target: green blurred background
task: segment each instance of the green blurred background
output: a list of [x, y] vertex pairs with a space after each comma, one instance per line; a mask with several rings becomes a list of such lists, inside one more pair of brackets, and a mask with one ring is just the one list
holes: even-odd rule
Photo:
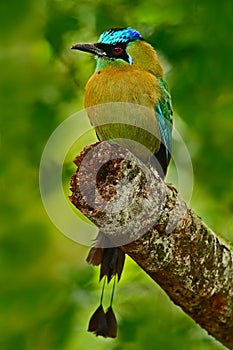
[[[62, 121], [83, 108], [84, 85], [94, 69], [94, 59], [88, 55], [71, 51], [70, 45], [77, 42], [96, 41], [101, 32], [110, 27], [131, 26], [139, 30], [147, 41], [155, 46], [168, 69], [167, 78], [172, 94], [178, 129], [186, 142], [192, 158], [194, 173], [194, 187], [191, 206], [215, 232], [229, 242], [233, 242], [233, 172], [232, 151], [233, 117], [233, 46], [232, 41], [233, 19], [233, 0], [199, 0], [195, 1], [181, 0], [115, 0], [111, 1], [95, 0], [77, 1], [65, 0], [18, 0], [11, 2], [0, 1], [0, 35], [1, 143], [1, 205], [2, 211], [0, 245], [0, 349], [5, 350], [55, 350], [59, 349], [72, 350], [90, 349], [94, 350], [187, 349], [203, 350], [224, 348], [212, 338], [171, 302], [162, 290], [145, 275], [133, 262], [128, 259], [122, 280], [117, 289], [114, 307], [119, 323], [119, 332], [117, 340], [97, 338], [86, 331], [89, 316], [98, 305], [100, 289], [97, 283], [98, 271], [84, 263], [88, 249], [68, 239], [53, 226], [43, 207], [40, 197], [38, 178], [40, 158], [47, 140], [52, 132]], [[64, 182], [68, 188], [69, 174], [76, 168], [70, 163], [64, 173]], [[172, 181], [172, 170], [169, 180]]]

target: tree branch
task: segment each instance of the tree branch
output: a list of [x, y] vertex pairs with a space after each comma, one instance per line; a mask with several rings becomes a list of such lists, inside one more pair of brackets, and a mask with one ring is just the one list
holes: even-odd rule
[[233, 350], [233, 254], [228, 246], [220, 240], [186, 204], [181, 198], [174, 187], [166, 185], [156, 173], [147, 167], [127, 150], [118, 145], [102, 142], [88, 147], [75, 159], [75, 163], [78, 167], [77, 172], [72, 176], [71, 183], [72, 196], [70, 198], [74, 205], [102, 230], [109, 237], [113, 246], [117, 245], [136, 262], [155, 281], [164, 289], [170, 298], [207, 331], [228, 348]]

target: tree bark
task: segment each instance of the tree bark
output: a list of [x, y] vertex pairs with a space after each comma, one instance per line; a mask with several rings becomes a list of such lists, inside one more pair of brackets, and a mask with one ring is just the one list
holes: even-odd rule
[[113, 246], [117, 246], [128, 255], [156, 282], [161, 286], [174, 303], [178, 305], [202, 327], [229, 349], [233, 349], [233, 253], [227, 245], [220, 240], [186, 204], [179, 196], [175, 188], [165, 184], [155, 171], [145, 165], [128, 151], [118, 145], [105, 142], [101, 142], [86, 148], [74, 161], [78, 168], [71, 180], [71, 187], [72, 195], [70, 199], [74, 205], [102, 230], [109, 238]]

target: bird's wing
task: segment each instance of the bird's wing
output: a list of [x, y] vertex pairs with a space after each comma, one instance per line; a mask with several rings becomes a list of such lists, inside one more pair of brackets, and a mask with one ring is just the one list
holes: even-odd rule
[[157, 78], [160, 87], [161, 95], [159, 102], [155, 107], [156, 115], [161, 135], [161, 144], [160, 149], [156, 156], [160, 163], [162, 167], [165, 175], [166, 173], [167, 167], [169, 163], [171, 155], [172, 143], [172, 131], [173, 113], [172, 109], [171, 96], [169, 92], [168, 87], [165, 81], [161, 78]]

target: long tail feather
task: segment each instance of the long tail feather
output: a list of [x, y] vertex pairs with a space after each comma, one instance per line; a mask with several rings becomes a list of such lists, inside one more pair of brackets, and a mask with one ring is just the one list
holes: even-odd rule
[[[95, 265], [93, 266], [101, 265], [100, 272], [100, 281], [106, 275], [109, 283], [114, 275], [118, 274], [118, 282], [121, 276], [124, 265], [125, 258], [125, 254], [117, 247], [111, 247], [111, 242], [107, 238], [101, 230], [98, 234], [96, 241], [95, 246], [91, 248], [87, 257], [86, 261], [90, 264]], [[109, 246], [112, 248], [107, 248]]]
[[[119, 281], [121, 277], [124, 265], [125, 257], [125, 253], [121, 251], [118, 247], [111, 247], [111, 243], [101, 230], [97, 237], [96, 241], [95, 246], [91, 248], [88, 255], [86, 260], [90, 264], [96, 265], [100, 265], [100, 281], [105, 276], [100, 300], [100, 304], [93, 314], [89, 322], [88, 331], [93, 333], [97, 336], [102, 335], [100, 336], [115, 338], [117, 334], [117, 323], [115, 315], [112, 306], [115, 289], [116, 279]], [[109, 283], [113, 277], [115, 277], [114, 280], [111, 298], [110, 305], [105, 314], [102, 304], [103, 300], [104, 292], [106, 281]]]

